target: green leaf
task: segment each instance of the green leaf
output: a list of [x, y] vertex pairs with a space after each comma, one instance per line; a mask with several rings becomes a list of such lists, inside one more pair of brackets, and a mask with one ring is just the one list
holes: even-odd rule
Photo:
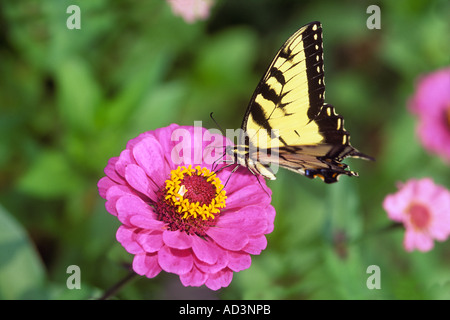
[[61, 114], [65, 122], [69, 127], [79, 131], [90, 132], [94, 127], [94, 120], [97, 109], [101, 99], [100, 89], [88, 65], [84, 60], [74, 58], [67, 59], [61, 63], [57, 69], [57, 85], [59, 89], [58, 103]]
[[38, 197], [49, 198], [57, 197], [70, 194], [80, 189], [82, 185], [82, 180], [76, 172], [71, 168], [70, 164], [63, 154], [57, 151], [43, 151], [38, 157], [34, 163], [18, 182], [18, 188], [23, 191]]
[[0, 299], [23, 299], [42, 298], [42, 288], [46, 277], [43, 265], [35, 249], [22, 226], [0, 205]]
[[[344, 232], [346, 239], [354, 239], [360, 235], [362, 231], [362, 219], [363, 215], [360, 209], [359, 196], [358, 191], [356, 188], [356, 178], [351, 178], [343, 176], [337, 184], [329, 185], [327, 189], [329, 193], [328, 200], [328, 217], [330, 220], [331, 233]], [[332, 237], [337, 236], [333, 233]]]
[[225, 85], [229, 92], [233, 92], [237, 90], [242, 90], [242, 87], [248, 79], [248, 70], [252, 67], [255, 55], [256, 41], [255, 36], [250, 30], [237, 28], [222, 32], [214, 36], [206, 45], [197, 52], [198, 58], [196, 62], [195, 71], [197, 78], [203, 90], [208, 89], [220, 88], [222, 90]]

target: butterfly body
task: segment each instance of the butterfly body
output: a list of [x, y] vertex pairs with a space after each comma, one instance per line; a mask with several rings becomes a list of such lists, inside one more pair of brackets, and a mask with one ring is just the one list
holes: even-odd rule
[[247, 167], [252, 173], [261, 175], [268, 179], [275, 180], [275, 174], [269, 165], [274, 164], [310, 178], [319, 177], [327, 183], [337, 182], [339, 175], [357, 176], [356, 172], [345, 170], [349, 167], [340, 161], [347, 157], [356, 157], [373, 160], [372, 158], [358, 151], [350, 145], [348, 132], [343, 127], [343, 118], [336, 113], [334, 107], [324, 102], [325, 91], [323, 62], [322, 29], [320, 22], [313, 22], [304, 26], [291, 36], [280, 49], [258, 85], [251, 99], [243, 120], [237, 146], [228, 146], [226, 151], [238, 165]]

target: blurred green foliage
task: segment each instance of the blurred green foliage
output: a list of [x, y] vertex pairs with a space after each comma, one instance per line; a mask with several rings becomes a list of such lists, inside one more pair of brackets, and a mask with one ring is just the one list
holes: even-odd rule
[[[272, 1], [268, 0], [216, 1], [208, 20], [189, 24], [173, 14], [166, 1], [7, 0], [0, 3], [0, 235], [0, 299], [85, 299], [96, 297], [127, 274], [125, 266], [133, 258], [114, 240], [119, 221], [106, 212], [96, 185], [109, 158], [118, 155], [128, 140], [143, 132], [174, 123], [189, 125], [200, 119], [207, 128], [216, 127], [209, 117], [211, 111], [223, 128], [239, 128], [247, 104], [260, 77], [283, 42], [302, 25], [317, 19], [323, 23], [327, 100], [343, 115], [354, 146], [377, 159], [374, 163], [352, 160], [347, 161], [361, 178], [343, 177], [339, 183], [330, 186], [280, 169], [276, 181], [268, 183], [273, 191], [273, 204], [277, 211], [274, 232], [268, 236], [268, 247], [261, 255], [252, 257], [252, 268], [235, 274], [230, 286], [215, 292], [203, 288], [184, 288], [176, 275], [162, 273], [154, 279], [137, 278], [116, 296], [122, 299], [218, 298], [229, 299], [450, 299], [450, 242], [437, 243], [433, 251], [406, 253], [402, 245], [404, 229], [387, 228], [391, 224], [381, 206], [384, 196], [395, 191], [395, 182], [428, 176], [449, 189], [449, 168], [437, 157], [426, 153], [415, 136], [416, 121], [405, 108], [418, 76], [449, 65], [450, 4], [447, 0], [357, 1]], [[82, 290], [69, 290], [66, 286], [68, 265], [77, 265], [81, 267]], [[66, 7], [75, 3], [81, 7], [81, 30], [68, 30]], [[376, 3], [381, 9], [381, 30], [368, 30], [366, 7]], [[381, 271], [381, 289], [369, 290], [366, 285], [369, 265], [378, 265]]]

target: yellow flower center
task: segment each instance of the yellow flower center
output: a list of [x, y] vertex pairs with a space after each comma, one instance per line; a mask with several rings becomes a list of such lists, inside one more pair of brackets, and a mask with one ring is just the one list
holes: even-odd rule
[[221, 209], [225, 208], [226, 204], [226, 193], [220, 179], [216, 177], [215, 173], [199, 166], [194, 168], [190, 165], [187, 167], [181, 166], [170, 172], [170, 179], [165, 181], [165, 185], [161, 188], [155, 208], [160, 220], [166, 222], [169, 230], [180, 230], [192, 234], [204, 235], [206, 228], [214, 224], [213, 221], [220, 213]]
[[177, 208], [178, 213], [185, 219], [190, 217], [206, 219], [210, 218], [214, 219], [216, 214], [220, 213], [220, 209], [225, 207], [226, 195], [220, 180], [216, 177], [215, 173], [211, 173], [207, 168], [202, 168], [198, 165], [193, 170], [190, 164], [189, 167], [179, 167], [175, 170], [172, 170], [170, 180], [166, 180], [166, 194], [165, 199]]

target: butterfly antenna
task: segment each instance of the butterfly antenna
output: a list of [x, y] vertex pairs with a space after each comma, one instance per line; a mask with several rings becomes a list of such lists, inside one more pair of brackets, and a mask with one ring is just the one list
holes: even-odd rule
[[[212, 167], [212, 171], [216, 173], [219, 171], [215, 172], [218, 165], [218, 162], [222, 159], [223, 159], [226, 154], [226, 150], [225, 150], [222, 155], [213, 162]], [[221, 170], [220, 168], [219, 172]]]
[[210, 118], [211, 118], [222, 133], [223, 135], [225, 132], [221, 126], [219, 124], [214, 118], [213, 116], [213, 112], [210, 113]]
[[[235, 163], [232, 163], [228, 164], [222, 167], [213, 173], [215, 174], [219, 173], [221, 171], [226, 168], [231, 167], [229, 166], [235, 165]], [[234, 170], [233, 172], [237, 170], [233, 169]]]

